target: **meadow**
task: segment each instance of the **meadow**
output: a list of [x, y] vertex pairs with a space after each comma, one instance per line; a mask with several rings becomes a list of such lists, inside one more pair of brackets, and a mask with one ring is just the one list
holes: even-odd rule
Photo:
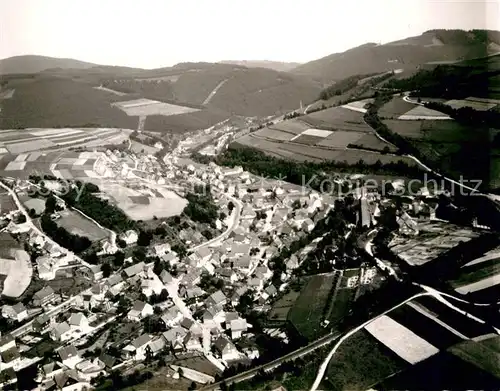
[[81, 236], [89, 238], [89, 240], [94, 241], [99, 241], [106, 238], [108, 236], [108, 232], [100, 228], [94, 223], [87, 219], [77, 212], [67, 209], [58, 213], [62, 216], [56, 220], [57, 225], [65, 229], [72, 234]]

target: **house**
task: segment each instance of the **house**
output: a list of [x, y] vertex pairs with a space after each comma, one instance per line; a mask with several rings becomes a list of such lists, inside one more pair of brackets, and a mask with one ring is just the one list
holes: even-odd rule
[[169, 309], [161, 316], [161, 320], [165, 323], [166, 327], [172, 327], [177, 324], [182, 320], [182, 313], [174, 306]]
[[314, 229], [315, 225], [313, 220], [311, 218], [307, 218], [302, 222], [301, 226], [302, 230], [306, 232], [310, 232]]
[[151, 341], [151, 337], [147, 334], [143, 334], [135, 339], [128, 345], [123, 349], [125, 353], [128, 358], [132, 358], [136, 360], [144, 360], [146, 357], [147, 347]]
[[243, 208], [241, 212], [241, 219], [246, 219], [253, 220], [256, 216], [257, 215], [250, 204], [246, 204]]
[[231, 282], [232, 283], [237, 281], [238, 280], [238, 276], [236, 272], [233, 270], [229, 268], [217, 268], [215, 271], [217, 275], [221, 276], [222, 278]]
[[136, 301], [133, 306], [131, 310], [127, 313], [127, 318], [132, 321], [139, 321], [153, 314], [154, 312], [153, 308], [150, 304], [142, 302], [143, 301]]
[[251, 263], [251, 259], [249, 255], [245, 255], [240, 257], [233, 262], [233, 267], [239, 270], [244, 273], [248, 273], [250, 271], [252, 262]]
[[75, 367], [82, 359], [79, 355], [77, 349], [72, 345], [66, 347], [62, 347], [58, 352], [62, 362], [64, 365], [72, 369], [76, 368]]
[[249, 244], [245, 244], [244, 243], [240, 244], [233, 244], [230, 250], [231, 250], [231, 254], [238, 256], [246, 255], [249, 254], [250, 250], [251, 249]]
[[145, 269], [145, 263], [143, 262], [141, 262], [128, 267], [123, 271], [126, 278], [130, 278], [144, 271]]
[[52, 302], [56, 299], [56, 295], [53, 289], [49, 286], [47, 286], [36, 292], [33, 296], [33, 305], [37, 307], [47, 305]]
[[299, 260], [297, 256], [294, 254], [292, 254], [290, 258], [285, 262], [287, 272], [293, 271], [294, 270], [298, 268], [300, 264], [299, 265]]
[[263, 290], [265, 291], [262, 293], [262, 297], [266, 300], [271, 297], [275, 296], [277, 293], [278, 292], [275, 286], [271, 284]]
[[224, 321], [224, 313], [222, 307], [218, 306], [213, 306], [206, 309], [203, 314], [203, 318], [204, 322], [209, 322], [214, 321], [218, 323], [220, 323]]
[[208, 307], [213, 306], [222, 305], [226, 304], [227, 299], [223, 292], [220, 290], [218, 290], [208, 297], [205, 302], [207, 306]]
[[190, 330], [191, 328], [195, 323], [192, 319], [188, 318], [184, 317], [186, 318], [183, 318], [180, 324], [181, 326], [187, 330]]
[[119, 239], [123, 240], [127, 245], [131, 245], [136, 243], [138, 239], [138, 234], [133, 230], [129, 230], [119, 236]]
[[217, 351], [222, 359], [222, 360], [227, 361], [236, 360], [240, 358], [240, 355], [234, 344], [225, 337], [221, 336], [215, 341], [214, 346]]
[[211, 253], [210, 249], [206, 246], [199, 248], [193, 253], [196, 257], [200, 265], [208, 261], [211, 257]]
[[55, 324], [50, 332], [50, 337], [55, 341], [59, 341], [63, 342], [70, 339], [72, 336], [71, 328], [69, 324], [66, 322], [61, 322], [63, 323], [59, 323]]
[[51, 321], [54, 319], [50, 317], [45, 314], [41, 314], [34, 319], [32, 325], [34, 331], [36, 332], [43, 333], [50, 328]]
[[20, 322], [28, 317], [28, 313], [26, 307], [22, 304], [24, 303], [18, 303], [12, 306], [6, 305], [5, 304], [2, 308], [2, 316], [5, 318], [14, 320], [18, 322]]
[[10, 333], [5, 335], [0, 338], [0, 353], [10, 349], [17, 346], [14, 338]]
[[166, 346], [166, 342], [164, 338], [163, 337], [159, 337], [152, 341], [151, 341], [147, 347], [147, 351], [148, 351], [153, 355], [151, 356], [155, 356], [157, 355], [164, 350]]
[[87, 318], [83, 313], [79, 312], [80, 313], [73, 313], [70, 317], [68, 322], [71, 327], [77, 328], [81, 328], [88, 327], [89, 323], [88, 319]]
[[191, 351], [203, 351], [202, 345], [201, 342], [200, 337], [191, 332], [188, 332], [184, 338], [183, 341], [186, 350]]
[[[179, 346], [181, 350], [185, 349], [182, 342], [187, 333], [186, 330], [181, 327], [175, 327], [163, 333], [162, 335], [168, 345], [174, 349], [179, 348]], [[177, 342], [180, 342], [180, 347], [179, 345]]]
[[249, 279], [247, 283], [248, 287], [255, 290], [259, 291], [263, 289], [264, 284], [264, 280], [262, 278], [254, 277], [250, 279]]
[[159, 295], [162, 291], [164, 289], [164, 285], [158, 276], [150, 269], [147, 273], [146, 278], [141, 280], [141, 284], [142, 292], [149, 298], [153, 294]]
[[109, 288], [111, 288], [123, 282], [123, 278], [122, 277], [120, 274], [113, 274], [113, 275], [109, 277], [105, 283], [105, 286]]
[[167, 262], [171, 265], [178, 263], [179, 259], [176, 253], [174, 252], [170, 252], [165, 254], [160, 258], [165, 262]]
[[231, 337], [233, 340], [236, 339], [241, 338], [243, 332], [247, 331], [247, 323], [245, 319], [237, 318], [239, 319], [234, 319], [230, 321], [229, 326], [230, 331], [231, 329]]
[[273, 273], [267, 266], [260, 266], [256, 268], [255, 273], [257, 277], [265, 279], [268, 279], [272, 277]]
[[236, 306], [239, 302], [241, 296], [247, 292], [248, 288], [249, 287], [243, 286], [235, 290], [231, 297], [231, 304], [234, 306]]
[[206, 293], [200, 287], [196, 286], [195, 287], [187, 289], [186, 290], [185, 296], [188, 300], [189, 299], [197, 298], [204, 295]]
[[171, 274], [166, 270], [163, 270], [160, 275], [160, 278], [163, 283], [163, 284], [167, 285], [173, 282], [173, 278]]
[[16, 369], [21, 363], [22, 358], [21, 357], [19, 350], [19, 349], [15, 346], [1, 352], [2, 369], [7, 368], [7, 367]]

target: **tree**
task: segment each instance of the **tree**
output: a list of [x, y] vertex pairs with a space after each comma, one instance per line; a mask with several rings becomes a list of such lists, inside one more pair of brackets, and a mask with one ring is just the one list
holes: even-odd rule
[[54, 213], [56, 211], [57, 201], [55, 197], [52, 194], [46, 199], [45, 204], [45, 213], [50, 214]]
[[24, 214], [20, 214], [17, 219], [17, 223], [20, 224], [25, 223], [27, 220], [25, 215]]
[[231, 213], [234, 208], [234, 204], [231, 200], [228, 204], [228, 209]]
[[124, 248], [127, 246], [126, 242], [122, 239], [118, 238], [116, 241], [117, 246], [123, 249]]
[[142, 229], [139, 233], [137, 241], [137, 245], [140, 246], [146, 247], [150, 245], [152, 239], [152, 235], [151, 232], [147, 231], [142, 231]]
[[198, 387], [197, 386], [196, 382], [193, 381], [189, 387], [188, 390], [194, 390]]
[[103, 273], [103, 277], [106, 278], [110, 276], [112, 271], [112, 268], [110, 264], [109, 263], [105, 263], [101, 266], [101, 270]]
[[118, 268], [124, 265], [125, 255], [122, 251], [117, 251], [114, 256], [113, 262], [114, 266]]

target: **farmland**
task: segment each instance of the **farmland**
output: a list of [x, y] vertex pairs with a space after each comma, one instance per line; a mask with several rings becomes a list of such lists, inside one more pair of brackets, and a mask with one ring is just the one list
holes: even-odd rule
[[156, 115], [169, 116], [194, 112], [199, 111], [199, 109], [166, 103], [143, 98], [134, 100], [113, 103], [112, 105], [122, 110], [129, 116], [143, 116]]
[[449, 116], [434, 110], [421, 106], [417, 106], [397, 118], [403, 120], [423, 120], [427, 119], [434, 120], [452, 120]]
[[99, 241], [107, 237], [108, 233], [104, 230], [100, 228], [94, 223], [81, 215], [77, 212], [73, 211], [67, 209], [58, 213], [62, 216], [56, 220], [57, 225], [65, 229], [73, 235], [77, 235], [88, 238], [92, 241]]
[[437, 348], [405, 327], [386, 315], [382, 315], [367, 325], [365, 328], [369, 333], [399, 356], [410, 364], [414, 364], [427, 358], [439, 352]]
[[494, 260], [484, 262], [477, 265], [474, 265], [461, 269], [461, 274], [458, 279], [451, 282], [452, 286], [454, 286], [456, 291], [462, 294], [466, 294], [470, 292], [474, 292], [491, 287], [500, 283], [500, 264], [497, 259], [492, 259]]
[[301, 292], [299, 297], [290, 311], [288, 317], [288, 319], [303, 336], [310, 340], [314, 339], [326, 331], [320, 325], [328, 298], [334, 282], [334, 275], [313, 275], [310, 279]]
[[500, 368], [498, 364], [498, 359], [500, 352], [500, 343], [498, 335], [493, 334], [488, 338], [486, 338], [479, 341], [475, 341], [471, 340], [463, 342], [450, 348], [449, 351], [456, 356], [469, 363], [500, 379]]
[[126, 215], [133, 220], [150, 220], [155, 217], [162, 218], [179, 215], [187, 204], [187, 201], [179, 196], [174, 192], [164, 188], [152, 189], [144, 188], [133, 185], [129, 187], [125, 184], [102, 181], [98, 187], [105, 193], [106, 197], [120, 209], [123, 210]]
[[110, 144], [119, 144], [126, 140], [130, 131], [126, 131], [119, 129], [107, 129], [99, 128], [95, 129], [81, 128], [59, 128], [55, 129], [13, 129], [0, 131], [0, 151], [4, 153], [8, 152], [12, 154], [21, 154], [34, 151], [51, 150], [67, 149], [71, 147], [87, 146], [89, 147]]
[[8, 257], [2, 257], [0, 260], [0, 276], [6, 276], [3, 283], [2, 295], [12, 298], [18, 298], [23, 294], [30, 284], [33, 275], [33, 271], [29, 254], [23, 250], [11, 248], [12, 249], [8, 249]]
[[251, 133], [237, 139], [235, 145], [242, 145], [259, 149], [272, 156], [301, 161], [308, 161], [317, 162], [329, 160], [354, 164], [361, 160], [368, 164], [374, 164], [378, 161], [383, 164], [401, 161], [413, 167], [416, 163], [407, 157], [382, 154], [377, 152], [395, 152], [395, 148], [383, 142], [374, 135], [371, 129], [363, 120], [363, 114], [359, 112], [340, 107], [335, 107], [290, 120], [278, 123]]
[[499, 388], [499, 380], [490, 374], [450, 353], [450, 352], [443, 351], [433, 356], [428, 359], [413, 366], [384, 380], [375, 386], [375, 389], [384, 391], [409, 389], [414, 390], [422, 390], [426, 389], [439, 390], [491, 390]]
[[360, 330], [342, 343], [328, 366], [323, 389], [340, 390], [364, 390], [384, 379], [408, 367], [407, 363], [393, 353], [364, 330]]

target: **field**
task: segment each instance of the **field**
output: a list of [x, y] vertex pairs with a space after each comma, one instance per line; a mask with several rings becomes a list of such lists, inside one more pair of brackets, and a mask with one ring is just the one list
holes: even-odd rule
[[80, 153], [69, 151], [64, 152], [35, 152], [17, 155], [5, 154], [0, 156], [0, 175], [15, 178], [26, 179], [33, 174], [48, 174], [53, 175], [59, 178], [70, 179], [87, 179], [98, 175], [93, 173], [94, 165], [100, 155], [99, 153], [85, 152]]
[[67, 149], [71, 147], [86, 146], [96, 146], [110, 144], [119, 144], [126, 140], [129, 132], [118, 129], [105, 129], [101, 128], [95, 129], [55, 128], [57, 129], [26, 129], [22, 130], [14, 129], [0, 131], [0, 151], [4, 153], [19, 154], [35, 151], [50, 150]]
[[427, 119], [434, 120], [450, 120], [452, 118], [440, 112], [433, 110], [427, 108], [419, 105], [410, 110], [397, 118], [400, 120], [423, 120]]
[[366, 108], [368, 104], [373, 103], [374, 99], [366, 99], [364, 100], [352, 102], [341, 107], [346, 108], [350, 110], [362, 113], [366, 113], [367, 109]]
[[129, 116], [143, 116], [156, 115], [169, 116], [189, 113], [199, 111], [199, 109], [177, 105], [142, 98], [134, 100], [114, 103], [112, 105], [122, 110]]
[[343, 342], [335, 354], [328, 367], [323, 384], [322, 389], [347, 391], [356, 390], [367, 390], [373, 385], [390, 376], [408, 367], [407, 363], [393, 353], [364, 330], [360, 330]]
[[[434, 314], [418, 304], [411, 303], [400, 307], [388, 314], [389, 317], [410, 330], [423, 339], [440, 350], [445, 349], [459, 342], [463, 341], [464, 337], [459, 336], [459, 331], [454, 332], [442, 325]], [[453, 328], [450, 324], [448, 327]]]
[[6, 276], [3, 285], [2, 295], [12, 298], [18, 298], [23, 294], [30, 284], [33, 275], [33, 271], [29, 254], [26, 251], [17, 249], [11, 249], [9, 258], [0, 258], [0, 276]]
[[159, 187], [158, 189], [141, 188], [136, 186], [129, 187], [121, 183], [112, 183], [104, 181], [98, 184], [101, 190], [116, 206], [122, 210], [133, 220], [150, 220], [155, 217], [160, 218], [164, 218], [181, 214], [184, 208], [187, 204], [187, 201], [179, 196], [173, 191]]
[[107, 237], [108, 233], [104, 230], [100, 228], [94, 223], [81, 215], [77, 212], [66, 209], [58, 213], [62, 216], [56, 220], [57, 225], [65, 228], [69, 232], [76, 235], [83, 236], [88, 238], [92, 241], [99, 241]]
[[499, 389], [500, 385], [498, 379], [452, 354], [448, 352], [443, 351], [420, 363], [390, 377], [373, 387], [375, 389], [383, 391], [402, 390], [490, 390]]
[[11, 99], [13, 97], [15, 90], [16, 89], [8, 89], [10, 90], [0, 91], [0, 100], [9, 99]]
[[475, 110], [480, 111], [487, 111], [492, 109], [498, 106], [498, 103], [492, 103], [481, 101], [477, 101], [472, 98], [466, 98], [468, 99], [460, 100], [455, 99], [444, 102], [446, 105], [450, 106], [455, 109], [457, 109], [465, 107], [469, 107]]
[[498, 360], [500, 353], [500, 341], [498, 335], [492, 335], [488, 338], [478, 341], [465, 341], [449, 349], [451, 353], [465, 361], [491, 374], [500, 380], [500, 368]]
[[289, 312], [288, 319], [303, 336], [310, 340], [314, 339], [326, 331], [320, 325], [327, 302], [334, 280], [333, 275], [313, 275], [302, 290], [300, 295], [295, 304]]
[[448, 325], [463, 335], [468, 338], [473, 338], [493, 332], [493, 329], [489, 326], [480, 323], [448, 307], [444, 304], [433, 298], [429, 297], [420, 297], [413, 302], [424, 307], [428, 311], [435, 315], [439, 320]]
[[459, 278], [451, 282], [456, 291], [462, 294], [466, 294], [470, 292], [474, 292], [492, 287], [495, 285], [500, 284], [500, 262], [496, 259], [486, 261], [480, 264], [474, 265], [461, 269], [462, 272]]
[[405, 101], [399, 96], [394, 96], [390, 101], [386, 103], [380, 108], [378, 112], [381, 119], [396, 119], [400, 116], [418, 106], [416, 105]]
[[383, 315], [370, 323], [365, 328], [368, 332], [378, 340], [389, 348], [400, 357], [409, 363], [414, 364], [423, 360], [439, 352], [439, 349], [428, 342], [394, 320], [387, 315]]
[[298, 298], [301, 292], [296, 292], [292, 290], [277, 301], [273, 305], [268, 318], [272, 321], [285, 322], [291, 309]]
[[364, 132], [371, 132], [371, 128], [363, 121], [363, 114], [341, 107], [335, 107], [316, 112], [300, 117], [300, 121], [304, 122], [311, 127], [328, 130], [342, 130]]
[[370, 127], [364, 122], [362, 113], [339, 107], [335, 107], [287, 121], [284, 121], [238, 138], [234, 144], [257, 148], [272, 156], [300, 161], [320, 162], [325, 160], [343, 162], [354, 164], [362, 160], [367, 164], [373, 164], [379, 161], [384, 164], [402, 161], [411, 166], [415, 165], [414, 161], [406, 157], [382, 154], [378, 152], [395, 152], [395, 148], [385, 143], [376, 137]]
[[130, 150], [134, 152], [135, 153], [145, 153], [153, 155], [159, 151], [159, 149], [158, 149], [153, 146], [143, 144], [138, 142], [134, 140], [131, 140], [131, 146]]
[[2, 192], [0, 192], [0, 213], [2, 214], [17, 210], [18, 209], [12, 197], [9, 193], [2, 189]]

